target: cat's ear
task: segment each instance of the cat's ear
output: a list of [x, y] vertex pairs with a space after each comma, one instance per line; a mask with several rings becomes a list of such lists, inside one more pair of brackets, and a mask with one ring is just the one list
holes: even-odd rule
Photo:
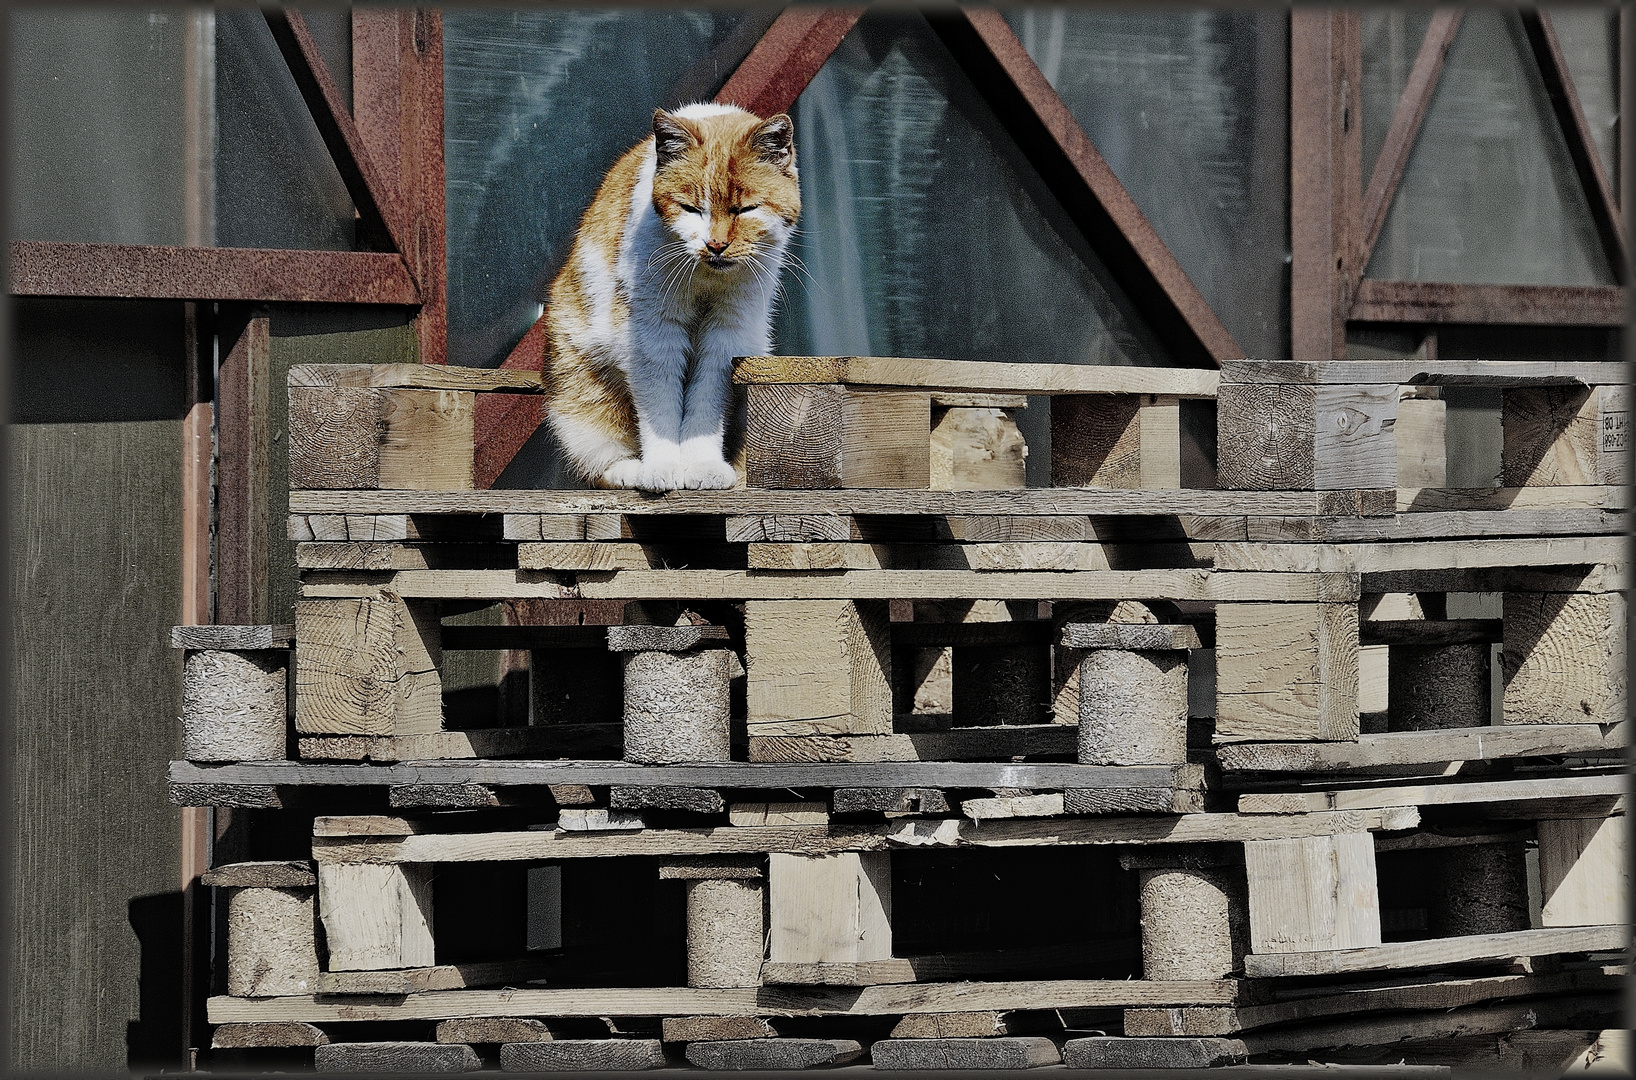
[[781, 168], [788, 168], [794, 161], [793, 124], [788, 114], [780, 113], [762, 122], [750, 136], [750, 143], [761, 159]]
[[686, 152], [701, 143], [697, 133], [687, 121], [657, 108], [652, 116], [657, 160], [656, 167], [662, 169]]

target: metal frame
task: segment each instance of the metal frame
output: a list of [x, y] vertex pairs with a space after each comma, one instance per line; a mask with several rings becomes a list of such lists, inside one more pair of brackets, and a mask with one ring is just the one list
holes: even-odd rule
[[[1521, 13], [1531, 48], [1593, 216], [1598, 236], [1618, 287], [1521, 286], [1375, 280], [1362, 277], [1460, 25], [1460, 10], [1440, 9], [1434, 14], [1365, 189], [1359, 116], [1362, 53], [1359, 15], [1346, 8], [1297, 8], [1291, 12], [1291, 355], [1301, 359], [1344, 358], [1346, 324], [1411, 324], [1431, 332], [1437, 324], [1546, 325], [1616, 328], [1625, 324], [1630, 258], [1620, 199], [1597, 153], [1548, 13], [1530, 9]], [[1627, 66], [1631, 36], [1629, 11], [1619, 11], [1620, 75]], [[1626, 146], [1626, 117], [1621, 110], [1617, 149]], [[1622, 103], [1629, 101], [1629, 86], [1619, 86]]]

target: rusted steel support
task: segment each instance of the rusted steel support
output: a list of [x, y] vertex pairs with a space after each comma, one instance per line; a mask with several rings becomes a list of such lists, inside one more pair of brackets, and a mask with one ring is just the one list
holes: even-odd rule
[[1543, 9], [1522, 11], [1523, 25], [1580, 183], [1583, 188], [1597, 234], [1617, 281], [1623, 284], [1629, 281], [1629, 255], [1624, 227], [1612, 184], [1597, 149], [1548, 12]]
[[362, 6], [353, 8], [353, 100], [357, 130], [389, 189], [395, 192], [404, 217], [404, 244], [399, 249], [419, 290], [422, 306], [414, 321], [422, 363], [446, 363], [447, 319], [446, 302], [442, 21], [438, 10]]
[[407, 252], [410, 240], [395, 186], [386, 184], [381, 169], [372, 159], [302, 16], [294, 9], [266, 8], [263, 14], [358, 212], [358, 243], [366, 249]]
[[957, 11], [927, 11], [927, 19], [988, 102], [1015, 141], [1163, 343], [1180, 363], [1209, 367], [1244, 354], [1170, 252], [999, 12], [987, 7], [963, 7]]
[[1360, 276], [1367, 265], [1392, 202], [1437, 85], [1447, 53], [1457, 33], [1462, 13], [1459, 9], [1439, 9], [1433, 16], [1386, 135], [1379, 155], [1371, 171], [1362, 206], [1359, 248], [1355, 269]]
[[1355, 9], [1297, 7], [1291, 11], [1290, 54], [1291, 223], [1291, 347], [1293, 357], [1304, 361], [1345, 357], [1345, 320], [1351, 304], [1350, 283], [1359, 277], [1356, 235], [1360, 190], [1361, 128], [1359, 121], [1359, 88], [1361, 81], [1361, 36], [1359, 16]]
[[865, 10], [860, 7], [821, 7], [791, 6], [783, 11], [717, 94], [715, 101], [736, 104], [764, 118], [789, 109]]
[[90, 244], [43, 241], [13, 241], [10, 246], [11, 293], [18, 295], [415, 305], [420, 298], [401, 256], [389, 253]]
[[1516, 285], [1485, 285], [1430, 282], [1408, 282], [1365, 279], [1360, 282], [1351, 318], [1360, 322], [1497, 324], [1502, 325], [1552, 325], [1615, 328], [1626, 324], [1626, 290], [1609, 286], [1591, 287]]

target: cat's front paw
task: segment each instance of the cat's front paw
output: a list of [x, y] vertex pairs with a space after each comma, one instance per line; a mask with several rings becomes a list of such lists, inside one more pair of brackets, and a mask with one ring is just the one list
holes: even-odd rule
[[726, 489], [734, 487], [737, 477], [732, 466], [723, 460], [704, 460], [691, 462], [681, 470], [681, 486], [690, 489]]
[[601, 478], [601, 482], [605, 487], [634, 489], [643, 487], [644, 472], [642, 463], [639, 459], [627, 458], [616, 462], [605, 470]]

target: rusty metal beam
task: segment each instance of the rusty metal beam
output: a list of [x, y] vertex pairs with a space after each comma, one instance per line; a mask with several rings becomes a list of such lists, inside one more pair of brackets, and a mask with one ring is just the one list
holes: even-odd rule
[[1594, 225], [1616, 281], [1623, 284], [1629, 281], [1629, 255], [1624, 227], [1615, 194], [1583, 112], [1570, 72], [1548, 13], [1541, 9], [1522, 11], [1523, 25], [1580, 183], [1584, 191]]
[[[543, 422], [543, 399], [540, 395], [479, 394], [476, 401], [475, 430], [474, 480], [476, 488], [490, 488], [506, 467]], [[542, 316], [525, 334], [501, 366], [510, 369], [543, 370], [546, 322]]]
[[1619, 328], [1627, 323], [1626, 290], [1619, 287], [1579, 287], [1523, 285], [1487, 285], [1391, 281], [1365, 279], [1360, 282], [1350, 318], [1355, 321], [1433, 324], [1444, 323], [1516, 325], [1551, 325]]
[[10, 246], [11, 293], [15, 295], [416, 305], [420, 298], [401, 256], [389, 253], [90, 244], [43, 241], [13, 241]]
[[793, 6], [785, 9], [717, 94], [716, 102], [736, 104], [762, 117], [788, 110], [864, 12], [862, 7], [821, 7]]
[[358, 6], [353, 9], [353, 93], [356, 128], [385, 185], [394, 192], [403, 213], [406, 245], [400, 249], [420, 292], [422, 305], [414, 320], [422, 363], [446, 363], [447, 316], [442, 34], [441, 15], [437, 10]]
[[1360, 275], [1368, 263], [1439, 80], [1447, 54], [1458, 31], [1463, 11], [1444, 8], [1435, 12], [1425, 35], [1377, 159], [1370, 174], [1362, 205], [1359, 245], [1355, 266]]
[[926, 10], [928, 21], [1003, 123], [1013, 139], [1170, 352], [1183, 363], [1209, 367], [1244, 354], [1170, 252], [999, 12], [988, 7], [962, 7], [958, 11]]
[[1337, 359], [1345, 356], [1345, 319], [1351, 304], [1351, 283], [1359, 278], [1356, 237], [1361, 165], [1361, 125], [1358, 121], [1361, 77], [1361, 29], [1356, 9], [1299, 7], [1291, 11], [1290, 52], [1291, 224], [1291, 354], [1300, 359]]
[[263, 14], [358, 212], [358, 242], [369, 249], [408, 252], [412, 242], [397, 197], [396, 185], [389, 185], [368, 152], [302, 16], [295, 9], [266, 8]]

